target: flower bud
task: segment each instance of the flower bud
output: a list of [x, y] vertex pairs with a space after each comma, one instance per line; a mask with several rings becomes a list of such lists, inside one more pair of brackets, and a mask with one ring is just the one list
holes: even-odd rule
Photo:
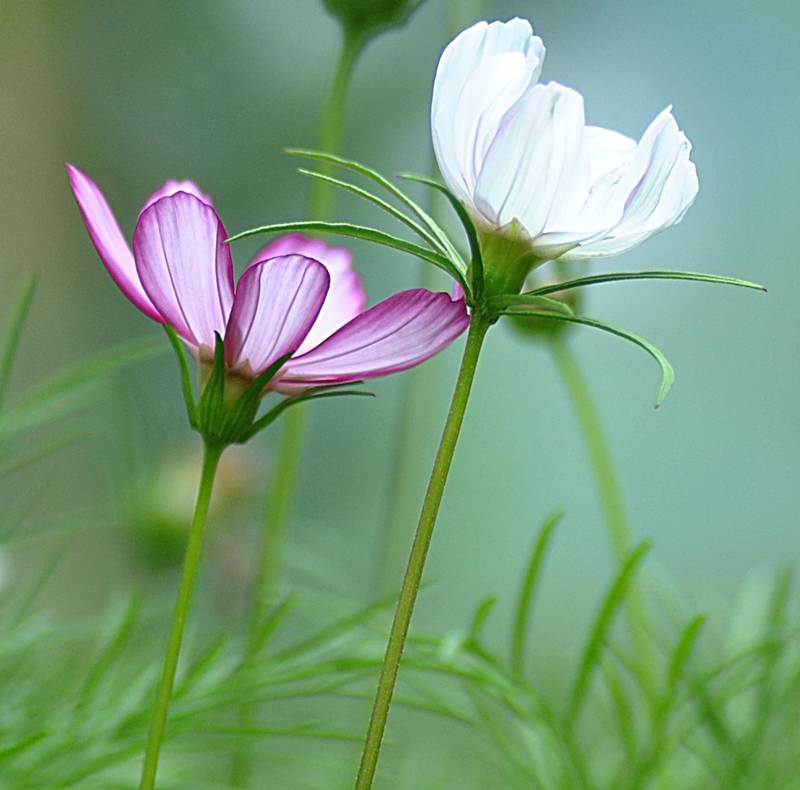
[[401, 27], [421, 4], [422, 0], [322, 0], [329, 13], [337, 18], [348, 36], [356, 38], [371, 38], [392, 27]]

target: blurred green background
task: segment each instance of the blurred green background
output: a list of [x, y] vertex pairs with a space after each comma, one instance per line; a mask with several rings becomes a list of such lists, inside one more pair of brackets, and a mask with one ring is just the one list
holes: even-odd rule
[[[651, 360], [627, 345], [587, 329], [570, 335], [605, 423], [636, 536], [655, 540], [648, 572], [701, 608], [723, 611], [751, 575], [796, 562], [800, 382], [798, 313], [800, 224], [797, 219], [800, 52], [796, 45], [800, 5], [786, 0], [755, 5], [739, 0], [654, 4], [609, 0], [602, 3], [509, 0], [485, 3], [485, 18], [529, 17], [548, 48], [543, 77], [575, 86], [585, 96], [588, 120], [636, 137], [668, 102], [693, 145], [702, 189], [682, 224], [607, 266], [619, 269], [678, 268], [734, 275], [765, 282], [770, 294], [683, 283], [636, 283], [602, 286], [587, 293], [586, 312], [634, 330], [661, 346], [677, 369], [676, 387], [661, 410], [652, 410], [659, 373]], [[5, 185], [0, 194], [0, 310], [6, 310], [24, 274], [35, 270], [41, 279], [11, 395], [90, 354], [132, 337], [157, 337], [159, 331], [122, 298], [95, 255], [69, 190], [62, 162], [74, 162], [99, 182], [127, 234], [143, 201], [165, 178], [193, 178], [212, 196], [230, 232], [269, 222], [306, 218], [309, 186], [281, 148], [316, 143], [322, 103], [339, 46], [339, 31], [317, 0], [141, 2], [4, 0], [0, 6], [0, 156]], [[420, 601], [416, 623], [441, 630], [461, 627], [486, 592], [510, 598], [538, 524], [557, 506], [568, 511], [548, 563], [538, 626], [553, 653], [566, 651], [583, 629], [612, 568], [596, 496], [573, 415], [548, 351], [501, 326], [490, 334], [435, 536], [427, 577], [436, 584]], [[4, 508], [24, 502], [31, 533], [54, 514], [100, 522], [71, 540], [38, 605], [57, 614], [101, 612], [118, 592], [174, 585], [150, 563], [154, 546], [146, 534], [165, 514], [149, 514], [139, 487], [180, 455], [190, 480], [199, 442], [185, 424], [174, 358], [166, 353], [115, 376], [103, 400], [80, 419], [90, 438], [17, 475], [3, 490]], [[369, 601], [379, 588], [397, 586], [402, 556], [378, 567], [398, 409], [408, 390], [399, 376], [374, 383], [375, 400], [313, 404], [280, 587], [323, 592], [333, 601]], [[358, 64], [347, 107], [343, 151], [385, 172], [430, 170], [428, 111], [435, 62], [451, 35], [454, 16], [468, 16], [470, 4], [428, 0], [406, 27], [372, 41]], [[236, 459], [246, 473], [210, 551], [221, 569], [211, 592], [221, 609], [239, 609], [278, 434], [273, 428]], [[417, 467], [403, 505], [410, 536], [455, 374], [461, 341], [417, 372], [428, 406], [410, 435]], [[353, 243], [371, 301], [420, 282], [420, 264], [397, 254]], [[31, 576], [46, 559], [36, 541], [4, 555], [5, 592]], [[387, 220], [346, 196], [337, 198], [335, 217], [387, 227]], [[239, 269], [258, 245], [247, 240], [233, 249]]]

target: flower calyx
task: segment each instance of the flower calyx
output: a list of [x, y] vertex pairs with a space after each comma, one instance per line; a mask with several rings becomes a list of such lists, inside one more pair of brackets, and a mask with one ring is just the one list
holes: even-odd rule
[[341, 385], [313, 387], [284, 398], [277, 404], [259, 416], [261, 402], [270, 383], [295, 352], [290, 352], [279, 358], [260, 374], [249, 380], [225, 365], [224, 340], [216, 332], [213, 363], [204, 363], [208, 366], [199, 401], [195, 400], [189, 367], [184, 348], [174, 329], [166, 324], [165, 329], [178, 358], [182, 381], [182, 389], [190, 425], [210, 445], [224, 448], [232, 444], [243, 444], [271, 424], [290, 406], [321, 397], [348, 396], [373, 396], [370, 392], [354, 389], [344, 389]]

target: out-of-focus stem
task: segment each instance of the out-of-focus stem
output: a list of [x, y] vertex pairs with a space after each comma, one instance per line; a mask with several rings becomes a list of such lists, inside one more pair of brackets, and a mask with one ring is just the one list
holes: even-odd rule
[[185, 556], [182, 574], [155, 704], [152, 719], [139, 790], [154, 790], [161, 745], [163, 738], [185, 626], [201, 556], [202, 540], [216, 471], [223, 447], [205, 445], [202, 473], [195, 510]]
[[[421, 488], [423, 478], [417, 476], [420, 449], [427, 427], [424, 423], [430, 399], [425, 395], [431, 388], [435, 361], [422, 370], [412, 370], [405, 374], [398, 385], [398, 412], [396, 417], [393, 448], [391, 453], [384, 516], [380, 523], [373, 586], [377, 594], [382, 596], [394, 590], [401, 570], [405, 547], [410, 538], [413, 515], [407, 503], [415, 501], [416, 484]], [[448, 37], [456, 34], [468, 24], [481, 17], [484, 12], [485, 0], [449, 0], [447, 16]], [[436, 284], [436, 270], [428, 264], [422, 264], [419, 287], [433, 289]], [[437, 221], [443, 197], [436, 191], [430, 190], [428, 212]], [[438, 169], [432, 152], [429, 171], [432, 177], [438, 178]]]
[[[303, 438], [307, 419], [304, 404], [289, 410], [283, 418], [283, 427], [276, 457], [275, 473], [267, 492], [262, 542], [256, 574], [249, 621], [249, 633], [251, 648], [260, 624], [263, 620], [278, 573], [287, 525], [291, 513], [298, 476]], [[337, 153], [341, 146], [345, 102], [354, 66], [365, 42], [360, 38], [345, 34], [337, 66], [327, 99], [319, 139], [319, 149], [329, 153]], [[332, 202], [332, 186], [320, 179], [312, 179], [309, 206], [310, 218], [321, 220], [329, 216]], [[247, 786], [252, 763], [246, 755], [236, 754], [232, 764], [230, 785], [237, 788]], [[256, 714], [251, 706], [241, 711], [243, 722]], [[332, 167], [323, 161], [318, 168], [327, 174]]]
[[355, 790], [371, 790], [394, 689], [405, 644], [445, 486], [463, 421], [480, 353], [489, 323], [481, 314], [474, 314], [472, 319], [454, 392], [430, 478], [394, 616], [362, 754]]
[[[591, 397], [590, 391], [574, 356], [565, 339], [557, 335], [551, 344], [557, 368], [572, 405], [584, 442], [592, 471], [615, 564], [620, 567], [624, 564], [633, 549], [633, 540], [618, 479], [608, 443], [597, 411]], [[634, 581], [631, 585], [627, 598], [627, 614], [638, 658], [642, 666], [644, 677], [652, 679], [653, 667], [653, 646], [648, 633], [646, 611], [641, 591]]]
[[[287, 522], [291, 511], [299, 468], [300, 453], [306, 422], [305, 407], [301, 405], [287, 411], [283, 419], [283, 428], [276, 459], [276, 471], [267, 494], [263, 542], [256, 579], [256, 584], [250, 623], [255, 627], [262, 620], [272, 587], [276, 579]], [[334, 154], [340, 149], [346, 96], [354, 66], [363, 45], [363, 39], [345, 36], [337, 67], [326, 104], [320, 136], [320, 150]], [[313, 219], [325, 219], [331, 211], [332, 186], [320, 179], [313, 179], [310, 201], [310, 214]], [[328, 163], [322, 163], [319, 168], [325, 173], [329, 167]]]

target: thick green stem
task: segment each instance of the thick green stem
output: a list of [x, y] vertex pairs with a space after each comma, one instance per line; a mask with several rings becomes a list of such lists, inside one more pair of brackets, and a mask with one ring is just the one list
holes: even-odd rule
[[[559, 336], [551, 342], [556, 364], [576, 416], [586, 448], [598, 495], [609, 541], [616, 566], [620, 567], [625, 563], [633, 549], [633, 539], [612, 457], [600, 419], [579, 366], [566, 341]], [[653, 647], [648, 634], [646, 609], [640, 590], [634, 581], [627, 596], [627, 614], [637, 653], [645, 677], [651, 679], [655, 659]]]
[[475, 315], [472, 320], [454, 393], [433, 467], [407, 566], [392, 625], [365, 741], [355, 790], [368, 790], [372, 787], [381, 745], [402, 656], [437, 516], [470, 394], [480, 352], [489, 323], [482, 315]]
[[203, 535], [216, 471], [223, 447], [205, 445], [201, 479], [178, 592], [151, 724], [140, 784], [140, 790], [154, 790], [160, 750], [165, 728], [185, 626], [200, 561]]

